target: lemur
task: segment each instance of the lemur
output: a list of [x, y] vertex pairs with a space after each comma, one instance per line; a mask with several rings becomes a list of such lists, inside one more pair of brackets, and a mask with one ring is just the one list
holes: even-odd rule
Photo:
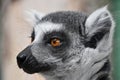
[[82, 12], [68, 11], [63, 11], [55, 12], [44, 15], [43, 15], [36, 11], [31, 12], [29, 18], [33, 27], [33, 30], [31, 36], [32, 43], [22, 51], [18, 54], [17, 59], [18, 66], [26, 72], [30, 74], [39, 73], [43, 75], [46, 79], [47, 80], [111, 80], [111, 58], [112, 44], [112, 40], [114, 29], [114, 22], [111, 14], [106, 6], [105, 6], [93, 12], [92, 14], [88, 15], [87, 14]]

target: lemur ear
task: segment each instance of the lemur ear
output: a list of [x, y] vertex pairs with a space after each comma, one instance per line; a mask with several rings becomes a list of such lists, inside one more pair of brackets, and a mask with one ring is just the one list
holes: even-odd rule
[[25, 12], [27, 17], [27, 19], [25, 19], [33, 25], [33, 26], [39, 22], [45, 15], [46, 14], [40, 13], [37, 11], [32, 9], [30, 10], [29, 10]]
[[92, 13], [87, 19], [85, 23], [86, 30], [85, 28], [86, 36], [87, 37], [86, 40], [85, 46], [87, 47], [96, 48], [105, 35], [110, 32], [110, 29], [112, 25], [112, 19], [111, 15], [108, 10], [107, 7], [107, 6], [104, 7], [99, 9]]

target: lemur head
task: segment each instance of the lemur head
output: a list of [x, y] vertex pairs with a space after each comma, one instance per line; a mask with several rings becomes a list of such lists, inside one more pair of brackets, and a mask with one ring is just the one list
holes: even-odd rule
[[[21, 68], [26, 72], [31, 74], [36, 73], [40, 73], [46, 76], [51, 76], [55, 77], [68, 76], [72, 78], [71, 74], [72, 75], [77, 75], [79, 74], [79, 78], [81, 75], [81, 80], [86, 80], [92, 78], [94, 78], [90, 76], [98, 73], [107, 62], [110, 54], [111, 48], [111, 38], [112, 20], [111, 16], [109, 12], [106, 7], [99, 9], [92, 13], [91, 15], [87, 16], [85, 13], [68, 11], [59, 12], [51, 13], [47, 15], [42, 16], [37, 12], [35, 12], [31, 13], [31, 20], [34, 27], [33, 30], [32, 35], [31, 33], [32, 42], [29, 46], [19, 53], [17, 57], [17, 61], [19, 68]], [[75, 80], [78, 80], [78, 75]], [[70, 79], [68, 80], [72, 80], [74, 79]]]

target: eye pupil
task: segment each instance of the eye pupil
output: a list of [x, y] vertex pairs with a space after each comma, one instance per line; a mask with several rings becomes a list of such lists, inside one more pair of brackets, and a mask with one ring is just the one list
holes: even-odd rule
[[51, 41], [51, 45], [54, 47], [60, 46], [60, 42], [61, 43], [59, 39], [52, 39]]

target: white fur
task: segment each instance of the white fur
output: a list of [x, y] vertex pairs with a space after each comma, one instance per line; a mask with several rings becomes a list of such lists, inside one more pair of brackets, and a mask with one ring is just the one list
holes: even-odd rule
[[103, 13], [105, 13], [107, 11], [108, 13], [107, 6], [104, 7], [99, 9], [94, 12], [90, 15], [86, 21], [86, 22], [85, 26], [90, 27], [92, 27], [93, 24], [99, 16], [100, 15]]
[[[52, 31], [61, 31], [61, 29], [65, 29], [63, 28], [62, 24], [55, 24], [55, 23], [51, 23], [51, 22], [44, 22], [37, 25], [34, 28], [35, 29], [35, 39], [34, 42], [40, 42], [40, 41], [43, 37], [45, 33], [47, 33], [47, 32], [52, 32]], [[39, 41], [38, 41], [39, 40]]]
[[[87, 19], [85, 24], [86, 28], [86, 32], [91, 32], [88, 34], [92, 33], [91, 34], [95, 32], [98, 28], [99, 28], [101, 27], [97, 27], [93, 29], [93, 27], [98, 18], [101, 18], [98, 20], [99, 22], [106, 18], [110, 17], [109, 14], [109, 10], [108, 12], [107, 6], [104, 7], [99, 9], [92, 13]], [[105, 16], [105, 14], [108, 14], [108, 16]]]
[[[115, 22], [112, 20], [114, 20], [112, 16], [108, 10], [107, 11], [107, 12], [112, 22], [111, 21], [112, 25], [111, 26], [109, 35], [105, 36], [101, 42], [101, 44], [100, 42], [97, 48], [100, 49], [101, 47], [104, 51], [105, 50], [113, 51], [112, 50], [111, 46], [112, 48], [113, 38], [115, 26]], [[107, 43], [107, 44], [106, 45], [106, 43]], [[110, 49], [111, 47], [111, 50]]]

